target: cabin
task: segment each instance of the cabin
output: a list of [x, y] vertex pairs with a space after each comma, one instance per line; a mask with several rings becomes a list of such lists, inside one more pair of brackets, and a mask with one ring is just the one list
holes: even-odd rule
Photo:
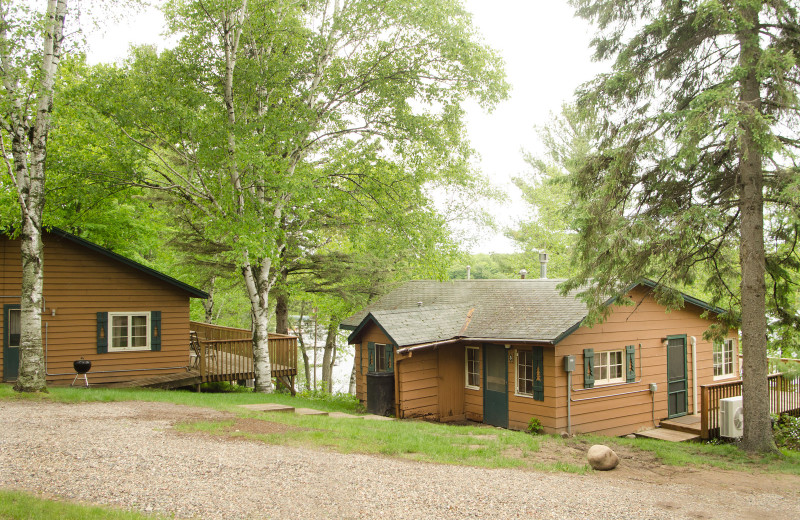
[[444, 422], [469, 420], [524, 431], [533, 417], [539, 420], [546, 433], [597, 433], [607, 435], [624, 435], [657, 426], [661, 420], [699, 413], [700, 386], [739, 378], [738, 332], [731, 329], [725, 341], [713, 343], [702, 336], [722, 310], [684, 294], [684, 308], [668, 311], [653, 299], [654, 281], [644, 280], [626, 291], [636, 305], [626, 306], [608, 302], [612, 309], [606, 321], [593, 327], [581, 325], [588, 312], [584, 303], [573, 294], [561, 296], [556, 279], [499, 280], [410, 281], [344, 321], [341, 328], [351, 331], [348, 342], [356, 347], [357, 398], [368, 404], [370, 391], [380, 385], [380, 375], [393, 374], [394, 392], [389, 392], [393, 414], [401, 418], [419, 417]]
[[[190, 321], [190, 298], [208, 298], [205, 292], [62, 230], [53, 228], [43, 233], [44, 279], [42, 311], [42, 337], [47, 385], [70, 385], [75, 379], [74, 361], [84, 357], [93, 363], [87, 379], [91, 385], [118, 386], [158, 386], [166, 388], [193, 385], [210, 381], [233, 381], [253, 379], [252, 331], [219, 327]], [[20, 241], [0, 235], [0, 298], [3, 308], [2, 318], [3, 344], [0, 366], [4, 382], [16, 381], [19, 368], [21, 272]], [[270, 335], [270, 353], [288, 365], [284, 371], [276, 370], [274, 375], [293, 385], [296, 368], [296, 337]]]

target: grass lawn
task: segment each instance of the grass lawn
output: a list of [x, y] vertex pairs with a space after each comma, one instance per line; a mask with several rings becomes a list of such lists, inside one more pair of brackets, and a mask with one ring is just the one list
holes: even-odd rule
[[707, 467], [750, 472], [755, 471], [800, 474], [800, 453], [784, 451], [782, 456], [751, 457], [733, 445], [712, 445], [700, 443], [675, 443], [646, 439], [631, 439], [582, 435], [569, 439], [552, 436], [534, 436], [521, 432], [482, 426], [461, 426], [410, 420], [398, 421], [371, 421], [314, 416], [302, 416], [289, 413], [263, 413], [241, 409], [237, 405], [270, 402], [329, 411], [356, 413], [358, 404], [352, 397], [293, 397], [284, 394], [220, 393], [215, 394], [141, 389], [51, 388], [47, 395], [18, 395], [7, 385], [0, 385], [0, 399], [39, 399], [63, 402], [154, 401], [213, 408], [234, 413], [241, 419], [269, 421], [290, 428], [292, 432], [260, 433], [235, 426], [237, 421], [201, 422], [177, 424], [178, 431], [199, 431], [216, 435], [239, 436], [274, 444], [320, 447], [346, 453], [377, 454], [427, 462], [497, 468], [523, 468], [580, 473], [590, 472], [582, 455], [591, 444], [605, 444], [629, 454], [641, 453], [665, 465]]
[[98, 506], [92, 506], [42, 498], [31, 494], [13, 491], [0, 490], [0, 520], [153, 520], [165, 518], [161, 516], [147, 515], [130, 511], [125, 511]]

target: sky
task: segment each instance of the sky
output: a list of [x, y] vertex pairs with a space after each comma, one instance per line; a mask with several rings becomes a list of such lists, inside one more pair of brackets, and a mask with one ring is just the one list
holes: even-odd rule
[[[566, 0], [464, 0], [465, 8], [475, 16], [473, 20], [487, 45], [498, 51], [505, 61], [507, 79], [512, 87], [510, 98], [488, 114], [475, 104], [467, 105], [467, 130], [472, 146], [480, 156], [477, 165], [495, 186], [506, 192], [509, 198], [505, 204], [494, 204], [488, 209], [495, 217], [500, 227], [497, 233], [488, 233], [471, 248], [471, 253], [513, 252], [514, 244], [502, 235], [502, 226], [512, 226], [526, 215], [527, 210], [510, 178], [531, 171], [523, 159], [523, 152], [538, 154], [543, 153], [535, 129], [546, 124], [553, 114], [557, 114], [562, 104], [570, 100], [575, 88], [601, 71], [603, 67], [591, 61], [589, 43], [592, 33], [591, 27], [584, 21], [576, 18]], [[120, 22], [106, 27], [104, 33], [93, 33], [88, 39], [90, 63], [111, 62], [124, 58], [130, 44], [156, 44], [160, 49], [168, 45], [162, 36], [163, 20], [157, 12], [150, 10], [123, 18]]]

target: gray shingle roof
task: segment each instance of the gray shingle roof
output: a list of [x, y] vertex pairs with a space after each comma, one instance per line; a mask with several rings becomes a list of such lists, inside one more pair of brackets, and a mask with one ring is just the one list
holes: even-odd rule
[[[342, 322], [342, 328], [356, 330], [370, 313], [399, 346], [405, 346], [450, 339], [458, 337], [554, 342], [581, 322], [587, 313], [586, 305], [572, 294], [565, 297], [560, 295], [556, 286], [564, 280], [550, 279], [460, 280], [444, 282], [428, 281], [410, 281]], [[466, 313], [471, 307], [475, 309], [466, 327]]]

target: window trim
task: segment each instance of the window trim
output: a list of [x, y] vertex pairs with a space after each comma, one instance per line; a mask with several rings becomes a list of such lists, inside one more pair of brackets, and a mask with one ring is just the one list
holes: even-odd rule
[[[131, 311], [129, 312], [107, 312], [108, 318], [107, 324], [108, 330], [107, 334], [108, 342], [107, 353], [117, 352], [126, 352], [151, 351], [151, 339], [152, 333], [151, 328], [152, 324], [150, 311]], [[114, 333], [113, 318], [123, 316], [130, 318], [136, 316], [143, 316], [146, 318], [145, 327], [145, 345], [134, 347], [130, 346], [126, 347], [114, 347]], [[128, 338], [130, 341], [130, 330], [132, 323], [129, 319], [128, 330]]]
[[[626, 353], [625, 349], [596, 352], [594, 354], [594, 365], [593, 369], [594, 381], [595, 388], [597, 386], [614, 385], [622, 383], [627, 383], [626, 370]], [[618, 366], [620, 367], [620, 377], [614, 378], [606, 377], [608, 378], [603, 379], [599, 377], [599, 373], [602, 367], [600, 361], [605, 354], [607, 361], [605, 367], [607, 370], [607, 374], [610, 374], [611, 365], [608, 361], [611, 357], [611, 353], [619, 353], [620, 357], [620, 361], [619, 366], [615, 363], [614, 366]]]
[[[737, 366], [736, 343], [734, 338], [726, 338], [720, 343], [716, 343], [712, 344], [712, 372], [714, 381], [735, 378], [737, 375]], [[724, 356], [725, 352], [724, 346], [727, 344], [731, 344], [730, 359], [731, 372], [718, 375], [714, 374], [717, 365], [714, 358], [715, 354], [714, 350], [717, 345], [722, 345], [723, 348], [721, 352], [723, 359], [721, 364], [724, 368], [725, 362]]]
[[[533, 372], [535, 368], [534, 365], [534, 358], [532, 350], [524, 350], [516, 349], [514, 370], [515, 368], [515, 377], [514, 396], [529, 398], [533, 399], [534, 395], [534, 383], [536, 380], [535, 375]], [[519, 377], [519, 367], [520, 353], [523, 352], [528, 354], [531, 371], [531, 376], [530, 380], [531, 392], [529, 393], [520, 392], [519, 385], [520, 378]]]
[[[480, 390], [480, 351], [479, 347], [471, 346], [467, 346], [465, 349], [465, 388], [473, 390]], [[469, 351], [471, 350], [475, 352], [475, 360], [476, 366], [475, 375], [478, 382], [477, 386], [470, 385], [469, 382], [470, 371], [469, 368]]]

